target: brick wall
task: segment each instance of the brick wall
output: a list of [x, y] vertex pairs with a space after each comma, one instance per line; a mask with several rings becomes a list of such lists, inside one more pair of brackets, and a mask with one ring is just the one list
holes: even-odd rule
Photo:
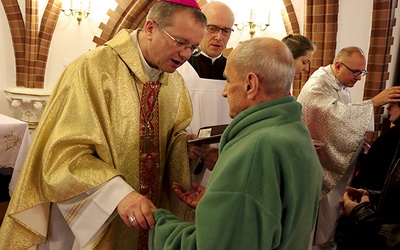
[[[372, 29], [371, 34], [367, 69], [369, 73], [366, 77], [366, 81], [364, 91], [364, 99], [370, 99], [386, 88], [386, 82], [389, 78], [388, 66], [392, 59], [391, 51], [390, 49], [394, 42], [394, 38], [392, 35], [394, 27], [396, 23], [395, 14], [395, 10], [398, 6], [398, 0], [374, 0], [373, 5]], [[384, 111], [384, 107], [375, 108], [375, 132], [367, 134], [367, 141], [371, 144], [379, 135], [379, 131], [383, 130], [382, 125], [381, 117]]]

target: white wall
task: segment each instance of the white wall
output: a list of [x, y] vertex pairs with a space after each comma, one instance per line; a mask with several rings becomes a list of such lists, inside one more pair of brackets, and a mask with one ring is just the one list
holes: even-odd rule
[[15, 85], [15, 73], [16, 75], [15, 62], [14, 51], [12, 46], [11, 35], [9, 29], [8, 23], [4, 9], [0, 2], [1, 9], [0, 7], [0, 55], [2, 55], [2, 60], [0, 60], [0, 114], [10, 115], [12, 114], [8, 107], [3, 90], [5, 86], [10, 86]]
[[[78, 26], [76, 19], [72, 17], [67, 17], [61, 14], [51, 43], [45, 78], [45, 88], [50, 90], [53, 88], [66, 65], [85, 52], [95, 47], [95, 45], [92, 41], [94, 36], [98, 36], [102, 33], [98, 27], [101, 21], [106, 22], [107, 18], [106, 13], [108, 9], [114, 9], [116, 3], [112, 0], [92, 0], [92, 14]], [[364, 0], [362, 4], [355, 0], [339, 0], [339, 26], [337, 40], [338, 49], [350, 45], [355, 45], [361, 47], [367, 54], [370, 40], [372, 0]], [[2, 4], [0, 4], [0, 55], [4, 55], [3, 60], [0, 61], [0, 113], [8, 115], [13, 115], [5, 99], [3, 89], [15, 86], [15, 60], [11, 37], [8, 24]], [[269, 36], [279, 39], [286, 35], [280, 13], [275, 12], [271, 16], [271, 26], [264, 32], [256, 31], [256, 36]], [[392, 85], [394, 73], [395, 61], [398, 54], [400, 35], [400, 24], [397, 24], [395, 34], [395, 44], [392, 48], [392, 53], [393, 57], [390, 66], [391, 75], [388, 84]], [[300, 29], [303, 30], [304, 8], [304, 0], [292, 0], [293, 5], [299, 20]], [[240, 32], [235, 31], [227, 47], [235, 47], [239, 40], [249, 39], [248, 30]], [[240, 5], [240, 3], [246, 3], [246, 8], [242, 6], [238, 9], [243, 9], [245, 12], [244, 17], [249, 16], [249, 3], [257, 1], [255, 0], [246, 1], [238, 0], [220, 0], [234, 7]], [[364, 84], [363, 80], [352, 89], [353, 101], [357, 101], [362, 100]], [[255, 7], [255, 19], [262, 19], [267, 15], [264, 7]], [[274, 8], [280, 9], [283, 5], [280, 1], [274, 0]], [[41, 14], [47, 1], [45, 0], [39, 0]], [[397, 19], [400, 19], [400, 12], [398, 7], [397, 12]], [[21, 6], [25, 1], [19, 0]], [[357, 14], [353, 14], [356, 10]]]
[[[340, 0], [339, 5], [338, 26], [337, 47], [336, 52], [337, 52], [344, 47], [351, 46], [355, 46], [360, 47], [364, 52], [367, 59], [368, 57], [368, 50], [370, 42], [372, 14], [372, 8], [373, 0], [364, 0], [362, 5], [357, 1]], [[363, 101], [363, 92], [365, 84], [365, 77], [362, 77], [362, 80], [357, 83], [350, 91], [352, 95], [352, 102]], [[357, 13], [355, 16], [355, 9]]]

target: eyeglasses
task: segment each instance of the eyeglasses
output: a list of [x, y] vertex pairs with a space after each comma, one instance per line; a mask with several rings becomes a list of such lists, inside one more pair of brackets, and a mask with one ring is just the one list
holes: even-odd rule
[[211, 33], [217, 33], [221, 30], [223, 35], [226, 36], [230, 36], [231, 34], [234, 30], [230, 28], [221, 28], [217, 26], [213, 25], [207, 25], [207, 31]]
[[347, 65], [343, 64], [345, 63], [339, 62], [343, 65], [350, 71], [352, 72], [354, 77], [361, 75], [362, 76], [364, 76], [369, 73], [368, 72], [367, 70], [354, 70], [350, 68]]
[[[186, 42], [182, 42], [178, 40], [171, 35], [164, 29], [160, 27], [159, 27], [167, 36], [171, 38], [171, 39], [174, 43], [174, 46], [184, 50], [190, 50], [192, 56], [196, 56], [200, 55], [201, 51], [200, 47], [195, 45], [189, 46]], [[154, 23], [158, 25], [159, 24], [154, 21]]]

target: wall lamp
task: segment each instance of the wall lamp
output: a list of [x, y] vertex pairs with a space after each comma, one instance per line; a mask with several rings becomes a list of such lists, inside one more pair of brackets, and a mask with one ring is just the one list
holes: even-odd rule
[[90, 14], [91, 0], [81, 0], [77, 1], [79, 2], [77, 5], [76, 1], [74, 4], [74, 0], [70, 0], [69, 8], [67, 9], [61, 8], [63, 9], [61, 9], [66, 16], [76, 16], [78, 23], [79, 26], [83, 18], [87, 18]]
[[255, 22], [253, 16], [254, 18], [255, 13], [253, 13], [253, 9], [251, 9], [250, 12], [250, 17], [249, 21], [240, 23], [236, 23], [234, 24], [237, 30], [242, 31], [247, 27], [249, 28], [249, 33], [251, 38], [253, 38], [253, 37], [256, 32], [256, 27], [259, 27], [260, 31], [265, 31], [270, 25], [270, 13], [268, 10], [268, 22], [266, 23], [257, 23]]

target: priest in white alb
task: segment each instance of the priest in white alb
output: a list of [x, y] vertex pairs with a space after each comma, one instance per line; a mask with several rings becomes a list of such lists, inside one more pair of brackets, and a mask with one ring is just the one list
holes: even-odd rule
[[400, 101], [400, 87], [395, 87], [383, 91], [372, 99], [352, 104], [349, 88], [353, 87], [361, 78], [367, 74], [366, 67], [366, 61], [363, 51], [357, 47], [346, 47], [339, 51], [332, 64], [320, 68], [313, 73], [302, 89], [297, 100], [303, 105], [303, 120], [306, 124], [313, 140], [321, 141], [324, 145], [317, 150], [323, 173], [323, 184], [322, 188], [319, 213], [314, 234], [311, 239], [310, 249], [335, 249], [334, 236], [335, 228], [339, 215], [339, 201], [345, 189], [352, 179], [358, 156], [363, 148], [366, 131], [374, 131], [374, 107], [379, 107], [390, 102]]

